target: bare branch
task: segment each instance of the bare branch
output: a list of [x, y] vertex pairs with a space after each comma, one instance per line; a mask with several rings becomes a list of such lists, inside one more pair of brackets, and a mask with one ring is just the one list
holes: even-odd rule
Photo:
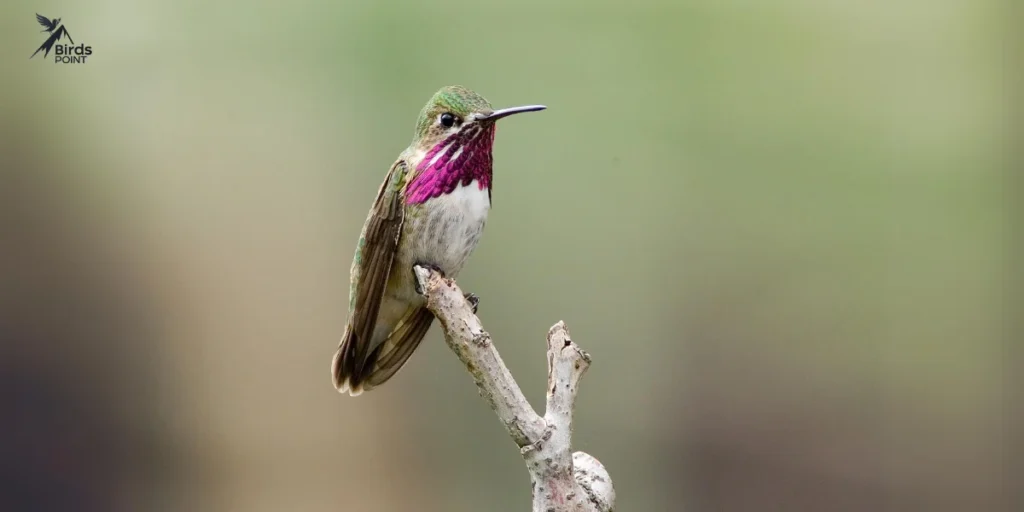
[[534, 411], [505, 365], [464, 295], [453, 280], [443, 278], [435, 271], [417, 266], [413, 269], [427, 300], [427, 306], [444, 327], [446, 342], [474, 378], [481, 396], [488, 402], [520, 449], [532, 479], [534, 512], [608, 512], [614, 509], [615, 494], [609, 475], [597, 459], [583, 452], [571, 453], [573, 411], [580, 381], [590, 364], [590, 356], [573, 342], [564, 323], [560, 321], [550, 329], [548, 335], [548, 372], [546, 412], [543, 418]]

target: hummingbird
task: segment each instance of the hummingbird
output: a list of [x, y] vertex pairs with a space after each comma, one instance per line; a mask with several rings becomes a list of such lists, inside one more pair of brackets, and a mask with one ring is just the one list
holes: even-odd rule
[[[496, 121], [514, 114], [544, 110], [546, 106], [532, 105], [494, 110], [489, 102], [474, 91], [461, 86], [445, 86], [434, 94], [420, 112], [411, 143], [391, 166], [372, 205], [358, 240], [350, 272], [350, 295], [348, 320], [339, 346], [332, 360], [333, 383], [337, 391], [355, 396], [382, 384], [392, 377], [404, 366], [427, 332], [435, 317], [427, 308], [413, 270], [416, 265], [431, 268], [450, 278], [456, 277], [479, 242], [491, 206], [493, 149]], [[474, 294], [466, 294], [475, 312], [479, 301]]]

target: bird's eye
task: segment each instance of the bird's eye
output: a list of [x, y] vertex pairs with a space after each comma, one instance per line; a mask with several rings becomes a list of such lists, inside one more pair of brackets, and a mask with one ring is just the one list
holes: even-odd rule
[[456, 118], [453, 114], [445, 112], [440, 117], [440, 123], [444, 126], [450, 128], [456, 124]]

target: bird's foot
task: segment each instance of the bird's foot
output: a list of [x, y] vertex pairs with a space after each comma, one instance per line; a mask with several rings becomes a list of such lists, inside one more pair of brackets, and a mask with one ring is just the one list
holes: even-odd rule
[[413, 273], [413, 278], [416, 293], [420, 295], [424, 295], [424, 292], [421, 287], [419, 281], [418, 277], [416, 276], [415, 269], [417, 267], [421, 267], [432, 270], [436, 272], [443, 278], [445, 278], [445, 272], [438, 266], [434, 264], [430, 263], [425, 263], [419, 262], [414, 264], [412, 269]]
[[472, 307], [472, 311], [475, 315], [477, 313], [480, 300], [476, 294], [472, 293], [465, 293], [464, 297], [471, 306]]

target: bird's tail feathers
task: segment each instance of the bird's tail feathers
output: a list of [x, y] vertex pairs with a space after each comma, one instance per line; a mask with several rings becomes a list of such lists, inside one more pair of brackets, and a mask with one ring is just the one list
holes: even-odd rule
[[363, 387], [358, 383], [354, 383], [352, 378], [355, 371], [355, 359], [356, 335], [348, 324], [339, 347], [334, 355], [332, 362], [332, 373], [334, 386], [339, 393], [347, 393], [351, 396], [357, 396], [363, 393]]
[[350, 326], [347, 327], [341, 343], [332, 361], [332, 371], [334, 386], [341, 393], [347, 393], [351, 396], [357, 396], [382, 384], [393, 377], [404, 366], [427, 332], [434, 318], [433, 314], [425, 308], [417, 308], [409, 313], [384, 341], [373, 346], [358, 339]]

